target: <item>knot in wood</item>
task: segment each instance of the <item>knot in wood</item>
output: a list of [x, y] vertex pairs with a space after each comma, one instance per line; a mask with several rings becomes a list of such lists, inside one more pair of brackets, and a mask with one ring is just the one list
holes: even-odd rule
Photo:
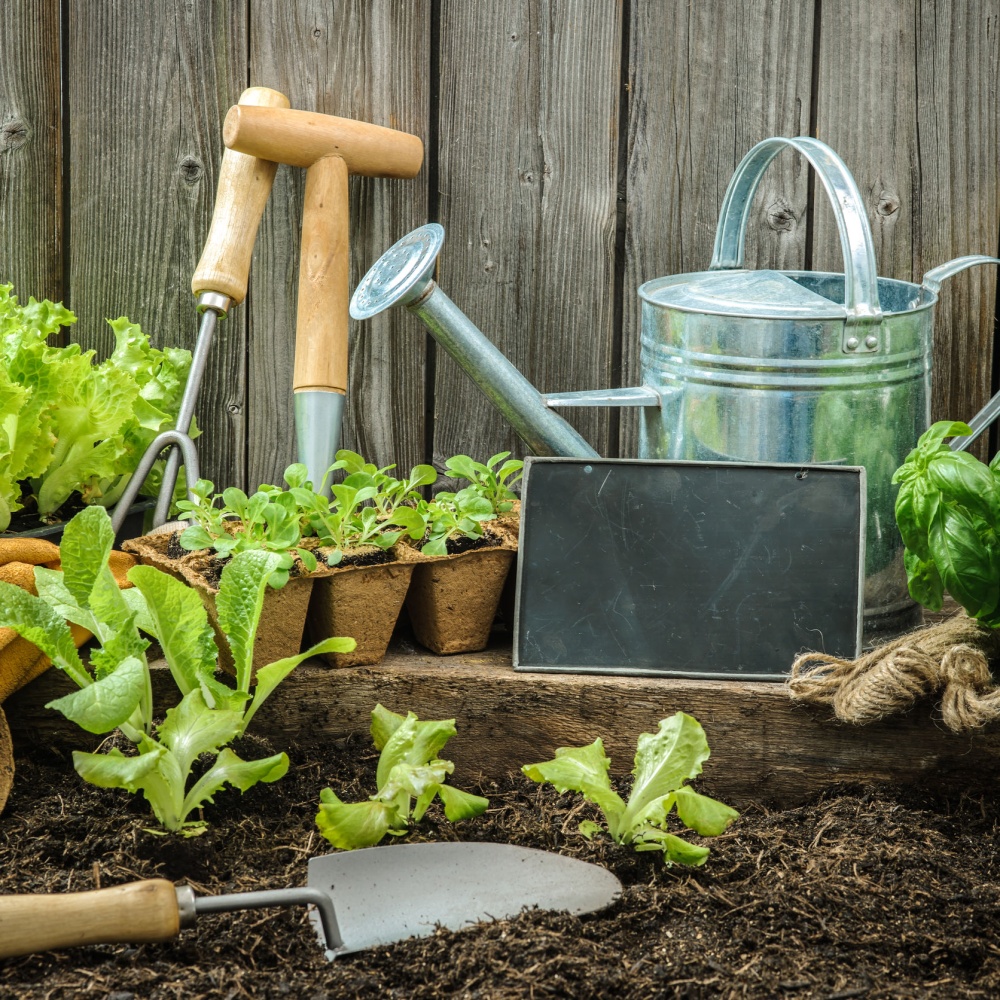
[[15, 117], [0, 125], [0, 153], [18, 149], [27, 143], [30, 137], [30, 130], [27, 122], [23, 118]]
[[778, 232], [790, 232], [794, 227], [797, 221], [796, 217], [790, 206], [782, 201], [778, 201], [767, 207], [766, 218], [767, 224], [771, 230]]
[[189, 155], [182, 158], [178, 165], [178, 169], [181, 176], [184, 181], [189, 184], [195, 184], [200, 180], [204, 172], [204, 167], [200, 160], [193, 156]]
[[887, 218], [898, 212], [900, 205], [900, 200], [897, 195], [884, 191], [879, 195], [876, 211], [880, 216]]

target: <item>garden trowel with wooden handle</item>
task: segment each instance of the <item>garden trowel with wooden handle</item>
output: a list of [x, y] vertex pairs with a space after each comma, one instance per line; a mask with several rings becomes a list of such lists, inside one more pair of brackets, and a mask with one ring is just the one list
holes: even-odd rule
[[[246, 296], [251, 258], [261, 218], [273, 184], [278, 164], [227, 149], [223, 154], [213, 215], [202, 256], [193, 275], [192, 290], [197, 298], [197, 308], [202, 317], [190, 370], [174, 428], [161, 434], [150, 444], [117, 505], [112, 518], [115, 531], [119, 529], [148, 473], [164, 448], [170, 447], [153, 518], [154, 526], [162, 525], [167, 518], [180, 466], [183, 460], [188, 484], [193, 484], [199, 477], [197, 453], [189, 433], [199, 390], [218, 319], [226, 316], [231, 306], [241, 303]], [[288, 108], [290, 102], [283, 94], [267, 88], [253, 87], [243, 91], [239, 105], [277, 109]]]
[[338, 450], [348, 379], [349, 229], [349, 175], [411, 179], [420, 171], [424, 148], [418, 136], [371, 124], [312, 112], [239, 105], [229, 109], [224, 128], [224, 141], [231, 150], [307, 169], [302, 226], [293, 383], [298, 460], [305, 465], [314, 488], [319, 489]]
[[308, 863], [308, 887], [199, 897], [191, 889], [160, 878], [80, 893], [45, 895], [0, 895], [0, 958], [95, 943], [137, 943], [169, 940], [204, 914], [273, 907], [314, 906], [312, 920], [328, 958], [434, 933], [438, 927], [456, 931], [478, 922], [512, 918], [526, 909], [537, 908], [580, 914], [603, 909], [617, 900], [623, 887], [605, 868], [558, 854], [504, 844], [480, 843], [428, 843], [369, 848], [313, 858]]

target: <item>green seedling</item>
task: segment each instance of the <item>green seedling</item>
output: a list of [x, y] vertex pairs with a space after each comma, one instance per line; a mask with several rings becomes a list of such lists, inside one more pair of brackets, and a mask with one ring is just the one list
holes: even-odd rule
[[377, 704], [372, 713], [371, 733], [376, 748], [381, 751], [376, 775], [377, 791], [365, 802], [343, 803], [329, 787], [322, 791], [316, 821], [322, 835], [337, 848], [346, 850], [374, 846], [387, 835], [402, 836], [407, 832], [411, 823], [419, 822], [434, 799], [439, 798], [449, 821], [455, 822], [482, 814], [489, 807], [487, 799], [454, 788], [444, 783], [455, 768], [452, 762], [438, 758], [438, 754], [456, 731], [454, 720], [420, 721], [411, 711], [404, 718]]
[[426, 541], [420, 548], [424, 554], [435, 556], [448, 555], [447, 543], [452, 540], [462, 538], [475, 540], [483, 537], [483, 523], [496, 517], [493, 506], [488, 499], [480, 495], [474, 487], [468, 487], [455, 493], [439, 492], [432, 501], [418, 505], [418, 510], [426, 522]]
[[[66, 524], [60, 549], [62, 570], [35, 569], [37, 597], [16, 586], [0, 582], [0, 626], [9, 627], [39, 647], [79, 689], [48, 704], [89, 733], [106, 734], [119, 729], [135, 746], [135, 754], [73, 752], [74, 769], [89, 783], [143, 793], [162, 829], [192, 837], [205, 831], [205, 820], [189, 818], [227, 784], [245, 791], [259, 782], [274, 782], [286, 772], [289, 760], [284, 752], [256, 761], [244, 761], [227, 745], [242, 735], [258, 710], [286, 676], [306, 658], [325, 652], [348, 652], [356, 646], [353, 638], [329, 638], [299, 655], [278, 660], [259, 669], [251, 686], [253, 650], [267, 583], [280, 562], [277, 554], [257, 549], [237, 553], [224, 568], [216, 601], [218, 624], [232, 651], [235, 675], [232, 685], [216, 678], [217, 647], [198, 592], [151, 566], [135, 566], [128, 575], [135, 588], [120, 590], [107, 564], [115, 536], [106, 510], [96, 507], [84, 510]], [[149, 642], [142, 633], [157, 639], [181, 698], [157, 724], [147, 653]], [[92, 632], [97, 642], [86, 664], [75, 647], [67, 620]], [[191, 771], [199, 757], [209, 764], [196, 780]]]
[[485, 464], [476, 461], [465, 455], [454, 455], [446, 461], [445, 474], [451, 477], [468, 480], [477, 494], [489, 501], [495, 514], [505, 513], [509, 511], [517, 497], [510, 487], [521, 479], [523, 472], [523, 462], [519, 460], [507, 460], [510, 452], [504, 451], [489, 458]]
[[[706, 847], [694, 845], [667, 830], [668, 816], [674, 809], [681, 823], [702, 836], [718, 836], [739, 816], [735, 810], [688, 787], [685, 782], [696, 777], [711, 753], [703, 729], [695, 718], [680, 712], [660, 722], [657, 734], [640, 734], [633, 770], [633, 786], [627, 803], [611, 788], [608, 772], [611, 763], [599, 738], [586, 747], [557, 749], [554, 760], [522, 766], [522, 771], [534, 781], [551, 783], [559, 792], [576, 791], [598, 806], [605, 817], [607, 832], [615, 842], [642, 851], [661, 851], [667, 864], [703, 865], [710, 852]], [[579, 832], [589, 839], [603, 829], [595, 821], [585, 820], [579, 826]]]

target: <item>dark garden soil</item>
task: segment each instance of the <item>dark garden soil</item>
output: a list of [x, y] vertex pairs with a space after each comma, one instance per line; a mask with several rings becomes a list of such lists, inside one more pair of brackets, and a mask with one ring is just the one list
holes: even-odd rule
[[[580, 819], [597, 816], [590, 806], [513, 775], [506, 783], [479, 788], [492, 802], [486, 815], [453, 828], [433, 809], [412, 839], [494, 840], [554, 850], [607, 865], [626, 886], [622, 900], [607, 912], [578, 918], [536, 911], [511, 920], [325, 962], [303, 912], [271, 910], [205, 917], [170, 944], [97, 946], [0, 962], [0, 997], [63, 998], [341, 998], [737, 998], [935, 998], [1000, 996], [1000, 872], [997, 861], [999, 808], [996, 802], [966, 797], [957, 789], [943, 799], [910, 791], [834, 789], [805, 807], [782, 811], [749, 807], [729, 832], [713, 841], [709, 862], [701, 869], [666, 868], [653, 854], [630, 854], [605, 841], [587, 843], [574, 832]], [[157, 876], [192, 881], [199, 892], [224, 892], [304, 884], [307, 856], [325, 851], [312, 823], [320, 788], [330, 783], [344, 799], [361, 799], [373, 789], [375, 757], [366, 739], [294, 750], [290, 773], [277, 784], [218, 795], [207, 835], [188, 841], [146, 834], [145, 803], [120, 792], [86, 787], [64, 762], [19, 759], [13, 793], [0, 820], [0, 892], [67, 892]]]

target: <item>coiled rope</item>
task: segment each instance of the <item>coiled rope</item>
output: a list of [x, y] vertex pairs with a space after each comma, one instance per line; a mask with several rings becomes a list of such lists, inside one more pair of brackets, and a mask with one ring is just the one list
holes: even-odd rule
[[961, 612], [945, 621], [910, 632], [875, 648], [855, 660], [847, 660], [820, 653], [803, 653], [793, 663], [787, 685], [792, 700], [831, 706], [838, 720], [863, 725], [909, 709], [917, 700], [940, 694], [943, 723], [955, 733], [976, 729], [1000, 718], [1000, 687], [995, 686], [988, 661], [1000, 653], [1000, 638], [996, 632]]

